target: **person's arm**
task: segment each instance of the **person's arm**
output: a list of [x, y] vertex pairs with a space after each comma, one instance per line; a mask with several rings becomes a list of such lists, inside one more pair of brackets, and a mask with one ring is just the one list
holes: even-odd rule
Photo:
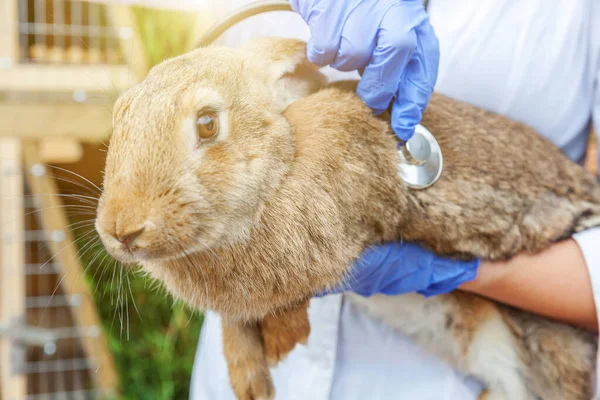
[[[570, 239], [554, 245], [542, 253], [534, 255], [520, 255], [507, 262], [492, 262], [482, 261], [476, 279], [461, 285], [460, 289], [478, 294], [506, 304], [598, 332], [597, 314], [591, 280], [586, 261], [576, 240]], [[596, 236], [600, 244], [600, 230]]]
[[[594, 228], [575, 234], [573, 238], [556, 244], [546, 251], [536, 255], [520, 255], [508, 262], [498, 262], [494, 263], [482, 261], [475, 279], [460, 285], [460, 289], [478, 294], [506, 304], [598, 332], [598, 313], [600, 309], [600, 228]], [[596, 134], [600, 133], [600, 70], [597, 77], [595, 106], [592, 115]], [[600, 151], [598, 151], [598, 159], [600, 165]]]

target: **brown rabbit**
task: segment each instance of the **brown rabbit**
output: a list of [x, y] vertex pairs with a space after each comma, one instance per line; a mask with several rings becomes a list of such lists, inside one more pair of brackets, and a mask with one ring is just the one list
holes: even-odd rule
[[[366, 247], [385, 241], [407, 239], [419, 241], [440, 254], [464, 258], [507, 259], [519, 252], [537, 252], [581, 229], [600, 224], [600, 188], [594, 178], [530, 128], [436, 93], [424, 115], [423, 124], [435, 133], [445, 155], [445, 169], [438, 183], [424, 191], [410, 191], [398, 176], [397, 142], [385, 118], [376, 118], [353, 92], [353, 83], [326, 84], [323, 76], [305, 60], [305, 44], [299, 40], [270, 38], [254, 41], [240, 50], [209, 46], [163, 62], [152, 70], [145, 80], [122, 95], [115, 104], [113, 133], [107, 156], [104, 186], [95, 227], [110, 254], [123, 261], [137, 264], [164, 284], [172, 294], [196, 308], [217, 310], [223, 317], [224, 348], [232, 386], [239, 399], [272, 399], [274, 394], [269, 368], [310, 335], [306, 307], [313, 293], [338, 285], [350, 277], [350, 267]], [[466, 374], [480, 378], [488, 386], [487, 399], [590, 399], [596, 346], [595, 335], [461, 292], [427, 299], [415, 295], [363, 298], [351, 296], [362, 307], [404, 332]]]

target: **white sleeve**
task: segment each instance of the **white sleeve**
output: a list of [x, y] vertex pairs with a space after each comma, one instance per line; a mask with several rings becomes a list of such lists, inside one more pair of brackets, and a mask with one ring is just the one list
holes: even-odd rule
[[[596, 137], [597, 154], [596, 155], [598, 171], [600, 177], [600, 53], [598, 56], [599, 59], [598, 64], [598, 71], [595, 84], [595, 99], [592, 111], [592, 124]], [[599, 31], [600, 36], [600, 28]]]
[[580, 248], [584, 257], [591, 281], [594, 298], [598, 315], [598, 319], [600, 322], [600, 238], [600, 227], [597, 227], [574, 234], [572, 238], [576, 241]]
[[[600, 226], [574, 234], [573, 238], [578, 244], [583, 254], [590, 277], [597, 316], [600, 325]], [[593, 126], [597, 139], [600, 135], [600, 59], [599, 61], [598, 72], [595, 84], [595, 98], [592, 113], [592, 118]], [[597, 140], [597, 149], [598, 171], [600, 175], [600, 140]], [[596, 370], [600, 372], [600, 347], [597, 354]], [[595, 399], [600, 398], [599, 384], [597, 382], [596, 389]]]
[[[592, 284], [597, 311], [599, 314], [599, 322], [600, 320], [600, 226], [580, 232], [573, 236], [580, 248], [582, 252], [588, 268]], [[598, 51], [597, 72], [595, 83], [595, 91], [594, 104], [592, 110], [592, 120], [595, 133], [597, 137], [600, 136], [600, 51]], [[600, 174], [600, 151], [597, 150], [598, 171]], [[597, 140], [597, 147], [600, 150], [600, 140]]]
[[[574, 234], [573, 237], [578, 244], [583, 254], [590, 278], [594, 301], [596, 308], [597, 317], [600, 324], [600, 245], [600, 226]], [[600, 400], [600, 384], [599, 380], [600, 376], [596, 375], [594, 400]], [[600, 348], [598, 348], [596, 356], [596, 371], [600, 371]]]

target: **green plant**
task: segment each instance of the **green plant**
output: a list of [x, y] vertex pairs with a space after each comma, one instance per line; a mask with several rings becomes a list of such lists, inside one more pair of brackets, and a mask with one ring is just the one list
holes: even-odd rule
[[133, 17], [134, 27], [141, 43], [146, 65], [148, 69], [164, 60], [181, 54], [192, 49], [198, 36], [200, 20], [197, 13], [186, 12], [173, 10], [155, 9], [138, 6], [133, 6], [131, 9]]

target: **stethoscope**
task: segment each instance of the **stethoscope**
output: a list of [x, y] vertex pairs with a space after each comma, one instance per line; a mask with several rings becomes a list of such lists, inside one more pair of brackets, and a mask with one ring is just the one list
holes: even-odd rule
[[[422, 125], [418, 124], [413, 135], [407, 142], [399, 142], [398, 150], [401, 160], [398, 166], [399, 174], [401, 178], [410, 189], [423, 189], [431, 186], [438, 180], [443, 169], [443, 158], [440, 146], [430, 131]], [[259, 0], [239, 8], [235, 10], [208, 30], [198, 42], [196, 47], [204, 47], [212, 43], [228, 29], [239, 22], [252, 16], [271, 11], [292, 11], [288, 0]], [[426, 9], [428, 1], [424, 1]]]

